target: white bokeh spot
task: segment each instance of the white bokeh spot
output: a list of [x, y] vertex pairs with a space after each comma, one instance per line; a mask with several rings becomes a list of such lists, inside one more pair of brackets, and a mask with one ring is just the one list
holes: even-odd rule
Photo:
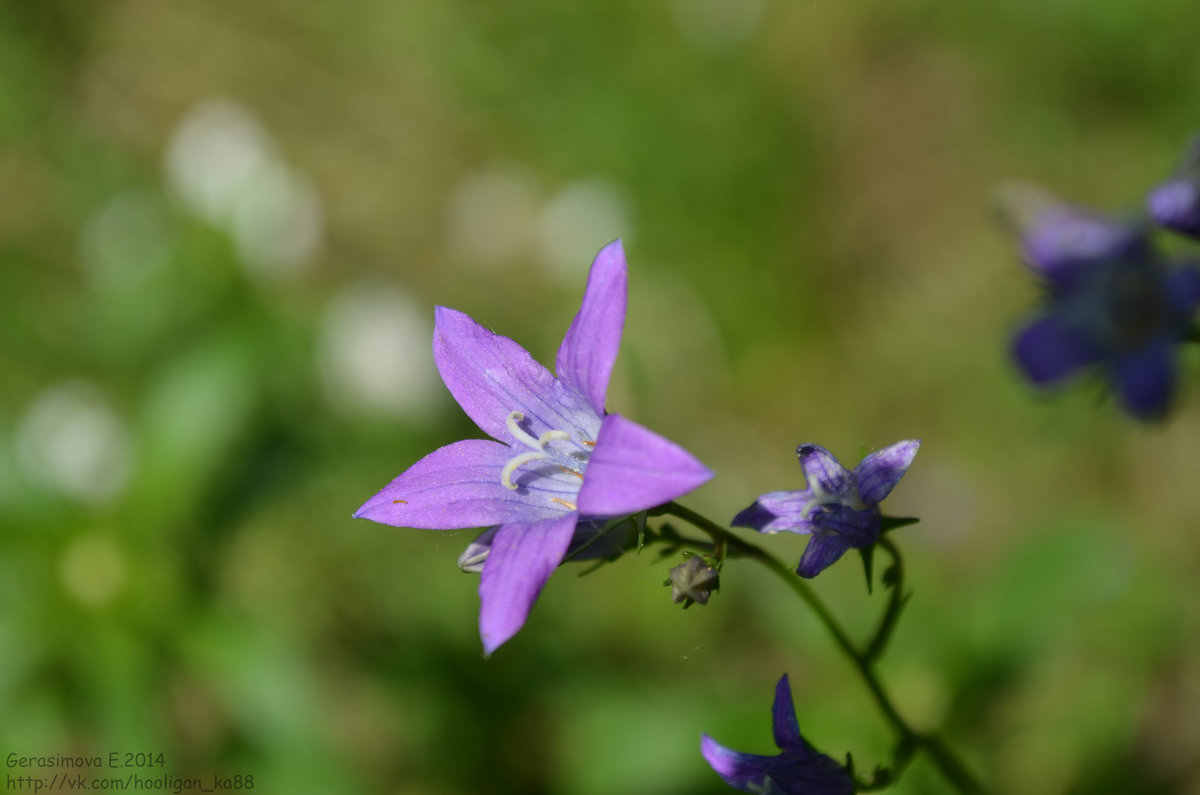
[[529, 170], [513, 164], [500, 164], [485, 167], [469, 174], [456, 185], [445, 209], [445, 231], [449, 250], [464, 261], [477, 266], [492, 267], [509, 263], [527, 253], [534, 238], [534, 225], [539, 194], [538, 178]]
[[210, 100], [196, 106], [185, 116], [173, 136], [166, 153], [166, 169], [170, 188], [193, 213], [231, 234], [240, 257], [251, 276], [269, 280], [293, 274], [308, 264], [322, 241], [324, 225], [320, 197], [311, 180], [288, 165], [268, 131], [249, 109], [227, 100]]
[[169, 251], [169, 234], [161, 207], [151, 196], [135, 191], [116, 196], [91, 215], [84, 227], [80, 240], [80, 255], [87, 276], [96, 288], [105, 292], [117, 292], [141, 281], [165, 262]]
[[628, 245], [633, 234], [629, 204], [625, 191], [616, 183], [603, 177], [589, 177], [570, 183], [549, 200], [541, 210], [537, 220], [537, 228], [540, 260], [550, 274], [572, 284], [586, 273], [596, 253], [604, 246], [619, 237]]
[[17, 433], [18, 459], [27, 477], [43, 487], [90, 504], [106, 503], [118, 496], [127, 484], [131, 466], [128, 435], [124, 424], [94, 386], [83, 381], [72, 381], [49, 388], [37, 396], [20, 421]]
[[399, 288], [359, 282], [343, 288], [331, 300], [324, 314], [317, 351], [317, 366], [327, 394], [334, 407], [343, 412], [392, 416], [423, 415], [438, 405], [443, 391], [432, 357], [432, 318]]
[[764, 0], [672, 0], [672, 7], [677, 26], [686, 38], [697, 47], [712, 51], [728, 50], [749, 38], [760, 27], [765, 5]]

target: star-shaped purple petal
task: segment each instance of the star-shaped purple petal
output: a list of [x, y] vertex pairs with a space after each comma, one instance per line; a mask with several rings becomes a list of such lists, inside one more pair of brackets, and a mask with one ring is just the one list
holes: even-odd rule
[[881, 515], [878, 505], [892, 490], [909, 468], [920, 446], [920, 440], [906, 440], [871, 454], [864, 458], [853, 471], [846, 470], [827, 449], [815, 444], [801, 444], [796, 451], [809, 488], [797, 491], [778, 491], [760, 495], [753, 504], [739, 513], [731, 522], [732, 526], [749, 527], [763, 533], [790, 532], [813, 535], [797, 569], [806, 578], [814, 577], [841, 557], [848, 549], [869, 547], [876, 543], [881, 532]]
[[701, 751], [706, 760], [729, 786], [743, 791], [776, 795], [847, 795], [855, 791], [855, 784], [849, 773], [833, 759], [814, 750], [801, 736], [792, 698], [787, 674], [778, 681], [772, 713], [773, 733], [775, 742], [781, 753], [774, 756], [741, 753], [727, 748], [706, 735], [701, 738]]
[[488, 655], [519, 631], [549, 577], [579, 537], [595, 538], [597, 521], [636, 513], [670, 501], [705, 483], [713, 474], [683, 448], [623, 417], [605, 412], [605, 394], [620, 342], [626, 307], [626, 264], [620, 240], [605, 247], [593, 261], [583, 302], [558, 351], [556, 377], [512, 339], [493, 333], [463, 313], [440, 306], [435, 312], [434, 361], [449, 391], [474, 423], [494, 440], [467, 440], [449, 444], [418, 461], [362, 506], [354, 515], [391, 525], [436, 529], [494, 527], [471, 544], [459, 562], [464, 569], [481, 572], [480, 634]]

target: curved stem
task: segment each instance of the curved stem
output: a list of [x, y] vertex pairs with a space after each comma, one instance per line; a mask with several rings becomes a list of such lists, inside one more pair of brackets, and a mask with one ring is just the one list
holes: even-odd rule
[[885, 536], [881, 536], [879, 543], [891, 556], [893, 563], [889, 571], [890, 585], [892, 592], [887, 609], [876, 632], [864, 654], [866, 661], [871, 664], [881, 656], [898, 622], [898, 618], [907, 600], [904, 590], [905, 585], [903, 561], [898, 549], [892, 541]]
[[[833, 637], [836, 643], [853, 663], [885, 718], [899, 736], [900, 746], [910, 745], [924, 749], [944, 777], [962, 794], [982, 795], [985, 791], [945, 743], [936, 735], [919, 733], [909, 726], [900, 714], [874, 671], [870, 651], [877, 646], [882, 650], [899, 614], [902, 601], [894, 608], [890, 605], [875, 639], [866, 652], [860, 652], [836, 618], [804, 580], [766, 550], [731, 534], [726, 528], [683, 506], [673, 502], [662, 507], [661, 512], [676, 516], [712, 536], [714, 542], [723, 541], [729, 551], [754, 559], [776, 574], [809, 606]], [[885, 546], [899, 564], [898, 550], [885, 539]]]

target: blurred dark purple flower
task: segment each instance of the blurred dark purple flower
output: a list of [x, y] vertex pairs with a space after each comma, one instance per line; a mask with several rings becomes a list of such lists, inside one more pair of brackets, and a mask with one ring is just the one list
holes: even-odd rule
[[850, 548], [869, 548], [878, 540], [881, 530], [881, 516], [878, 505], [892, 490], [911, 465], [920, 445], [920, 440], [906, 440], [869, 455], [852, 471], [845, 469], [829, 451], [815, 444], [801, 444], [796, 451], [809, 488], [798, 491], [781, 491], [764, 494], [732, 520], [732, 526], [752, 528], [762, 533], [789, 532], [813, 535], [797, 568], [801, 577], [812, 578], [835, 562]]
[[847, 795], [855, 791], [855, 784], [849, 773], [833, 759], [814, 750], [800, 734], [787, 675], [785, 673], [777, 684], [772, 714], [774, 739], [781, 752], [773, 757], [736, 752], [721, 745], [707, 735], [702, 735], [701, 746], [702, 754], [715, 771], [732, 787], [743, 791], [773, 795]]
[[1152, 189], [1147, 199], [1147, 208], [1152, 218], [1163, 226], [1191, 237], [1200, 239], [1200, 137], [1196, 137], [1189, 146], [1178, 169], [1169, 179]]
[[1056, 385], [1092, 365], [1102, 368], [1125, 409], [1137, 418], [1160, 418], [1168, 409], [1175, 382], [1173, 347], [1190, 332], [1191, 320], [1200, 299], [1200, 271], [1190, 265], [1170, 267], [1151, 246], [1146, 225], [1063, 204], [1048, 204], [1026, 218], [1020, 240], [1028, 263], [1044, 280], [1048, 297], [1042, 312], [1016, 334], [1012, 349], [1016, 362], [1029, 380], [1039, 387]]
[[594, 520], [623, 516], [664, 504], [692, 490], [711, 478], [711, 472], [680, 446], [619, 415], [605, 413], [605, 395], [622, 334], [626, 304], [626, 260], [619, 240], [602, 249], [593, 263], [581, 307], [558, 350], [555, 377], [512, 340], [489, 331], [461, 312], [439, 306], [435, 312], [434, 359], [445, 385], [469, 417], [495, 441], [471, 439], [447, 445], [415, 463], [359, 509], [354, 516], [396, 526], [436, 529], [496, 527], [470, 545], [459, 565], [480, 570], [480, 634], [488, 655], [519, 631], [540, 591], [579, 533], [581, 543], [597, 535]]

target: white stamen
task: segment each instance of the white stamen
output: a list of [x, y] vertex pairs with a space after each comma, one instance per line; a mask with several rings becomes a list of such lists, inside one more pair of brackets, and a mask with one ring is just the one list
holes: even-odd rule
[[569, 432], [560, 430], [549, 430], [540, 435], [537, 441], [539, 449], [543, 449], [548, 442], [553, 441], [569, 441], [571, 437]]
[[[526, 417], [521, 411], [511, 411], [506, 420], [506, 426], [513, 438], [530, 448], [529, 452], [518, 453], [505, 464], [501, 472], [501, 481], [505, 488], [512, 490], [518, 489], [518, 485], [512, 479], [514, 472], [521, 466], [532, 461], [567, 457], [576, 457], [577, 453], [565, 454], [546, 449], [550, 442], [564, 442], [571, 441], [571, 434], [567, 431], [555, 429], [547, 430], [536, 438], [519, 425]], [[573, 467], [567, 468], [560, 465], [558, 468], [565, 473], [571, 474], [583, 479], [582, 473]], [[552, 501], [558, 501], [565, 505], [570, 503], [552, 498]], [[586, 461], [586, 454], [582, 460]]]
[[534, 450], [541, 451], [543, 445], [535, 438], [517, 424], [525, 419], [525, 415], [519, 411], [512, 411], [508, 416], [506, 420], [506, 426], [511, 434], [518, 440], [527, 446]]
[[539, 450], [525, 453], [521, 453], [509, 460], [503, 468], [501, 474], [501, 482], [508, 490], [515, 490], [519, 487], [511, 481], [511, 477], [514, 471], [520, 466], [530, 461], [545, 459], [550, 457], [548, 454]]
[[815, 499], [814, 501], [822, 500], [827, 496], [820, 484], [819, 479], [816, 475], [807, 471], [805, 472], [807, 484], [814, 495]]
[[820, 506], [841, 504], [853, 510], [865, 510], [867, 506], [863, 502], [855, 485], [851, 482], [847, 493], [841, 495], [828, 493], [821, 487], [818, 476], [805, 472], [806, 481], [813, 494], [813, 498], [805, 503], [801, 511], [803, 516], [809, 517], [814, 509]]

